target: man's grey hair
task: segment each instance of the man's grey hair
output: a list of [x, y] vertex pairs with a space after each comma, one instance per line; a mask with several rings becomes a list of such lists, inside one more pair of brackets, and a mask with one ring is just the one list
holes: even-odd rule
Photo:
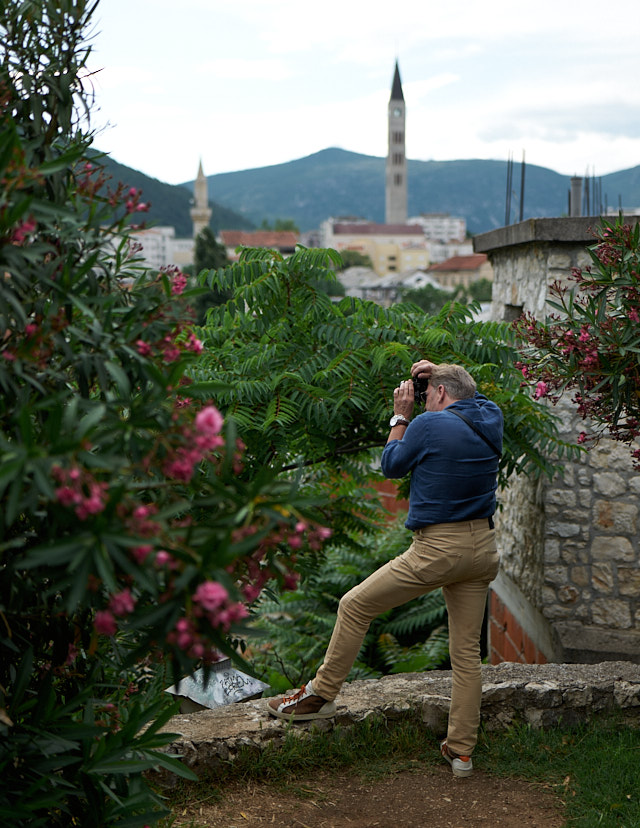
[[429, 381], [434, 387], [442, 385], [450, 397], [456, 400], [466, 399], [474, 397], [476, 390], [476, 385], [475, 381], [467, 371], [461, 366], [454, 364], [449, 364], [443, 363], [433, 368]]

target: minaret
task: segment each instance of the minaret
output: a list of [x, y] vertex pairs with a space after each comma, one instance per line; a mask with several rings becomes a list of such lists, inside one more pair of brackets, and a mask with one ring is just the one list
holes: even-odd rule
[[398, 65], [396, 61], [391, 94], [388, 106], [388, 154], [386, 164], [386, 201], [385, 220], [387, 224], [405, 224], [407, 219], [407, 167], [405, 149], [405, 104]]
[[193, 222], [193, 238], [195, 239], [204, 228], [209, 226], [212, 213], [208, 200], [208, 185], [207, 180], [203, 172], [202, 163], [200, 160], [197, 176], [194, 187], [194, 207], [189, 211]]

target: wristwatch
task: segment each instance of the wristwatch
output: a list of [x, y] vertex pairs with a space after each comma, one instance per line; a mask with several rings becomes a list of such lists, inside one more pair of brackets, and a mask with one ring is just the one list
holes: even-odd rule
[[391, 428], [399, 424], [407, 426], [409, 425], [410, 421], [403, 417], [402, 415], [394, 414], [391, 418], [389, 424]]

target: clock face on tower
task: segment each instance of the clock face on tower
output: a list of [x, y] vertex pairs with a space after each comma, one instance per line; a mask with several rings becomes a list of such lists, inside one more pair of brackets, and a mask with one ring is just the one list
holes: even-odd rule
[[401, 110], [399, 107], [395, 107], [393, 110], [393, 116], [396, 117], [400, 117], [401, 115]]

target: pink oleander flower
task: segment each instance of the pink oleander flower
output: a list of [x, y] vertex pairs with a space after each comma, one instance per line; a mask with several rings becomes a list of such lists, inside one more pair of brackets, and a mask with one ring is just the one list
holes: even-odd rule
[[85, 498], [82, 494], [77, 502], [75, 511], [77, 516], [80, 520], [85, 520], [90, 516], [98, 514], [106, 508], [105, 495], [107, 487], [107, 483], [98, 483], [94, 481], [89, 484], [89, 496]]
[[129, 588], [126, 588], [118, 593], [113, 594], [109, 602], [109, 608], [115, 616], [124, 616], [130, 614], [134, 610], [136, 599], [132, 596]]
[[187, 278], [182, 272], [178, 271], [174, 277], [172, 282], [171, 291], [172, 295], [178, 295], [182, 294], [184, 290], [187, 285]]
[[171, 459], [166, 461], [163, 467], [164, 474], [168, 477], [185, 482], [189, 482], [193, 476], [196, 459], [195, 459], [188, 453], [179, 453]]
[[294, 572], [290, 572], [285, 575], [283, 587], [285, 591], [286, 590], [291, 591], [296, 589], [300, 578], [299, 574]]
[[70, 487], [65, 485], [60, 487], [55, 490], [55, 494], [56, 498], [61, 505], [68, 507], [77, 503], [79, 495], [75, 490]]
[[181, 352], [179, 347], [173, 343], [169, 344], [166, 344], [163, 349], [163, 356], [167, 362], [173, 362], [179, 360], [181, 356]]
[[262, 590], [258, 585], [254, 584], [247, 584], [242, 587], [242, 592], [247, 602], [252, 603], [260, 594]]
[[34, 323], [28, 323], [25, 327], [25, 336], [30, 337], [36, 333], [38, 329], [38, 326]]
[[333, 533], [333, 529], [326, 527], [318, 527], [317, 532], [318, 536], [323, 540], [325, 540], [331, 537]]
[[203, 349], [203, 345], [201, 340], [197, 339], [193, 333], [191, 333], [187, 341], [186, 348], [192, 351], [197, 354], [202, 353]]
[[213, 612], [223, 605], [228, 598], [228, 592], [222, 585], [214, 581], [207, 581], [200, 584], [193, 596], [193, 600], [201, 605], [202, 608], [209, 612]]
[[589, 332], [587, 328], [583, 327], [578, 337], [579, 341], [584, 342], [589, 341], [590, 337], [590, 336]]
[[630, 321], [636, 322], [640, 321], [640, 317], [637, 310], [633, 309], [628, 312], [628, 317]]
[[153, 352], [150, 344], [142, 340], [137, 340], [136, 345], [139, 354], [145, 357], [150, 357]]
[[217, 407], [210, 405], [199, 411], [195, 418], [195, 428], [201, 433], [209, 435], [219, 433], [223, 424], [223, 418]]
[[228, 631], [233, 623], [247, 617], [249, 613], [245, 605], [241, 603], [234, 603], [222, 610], [211, 616], [210, 620], [213, 626], [220, 627], [225, 631]]
[[139, 565], [142, 565], [148, 556], [151, 552], [153, 548], [150, 544], [143, 544], [134, 547], [130, 550], [133, 557]]
[[295, 549], [299, 549], [302, 545], [302, 538], [298, 535], [292, 535], [287, 538], [287, 542], [290, 548]]
[[579, 435], [577, 439], [578, 444], [581, 444], [585, 442], [587, 438], [587, 436], [586, 432], [582, 431]]
[[113, 614], [108, 610], [102, 610], [96, 612], [94, 623], [95, 628], [98, 634], [112, 636], [117, 632], [117, 624]]
[[173, 559], [169, 552], [165, 550], [159, 550], [155, 557], [155, 562], [156, 566], [161, 567], [166, 565], [170, 566], [173, 562]]
[[21, 223], [14, 231], [11, 239], [12, 243], [21, 244], [25, 241], [26, 237], [36, 229], [36, 221], [32, 218], [30, 218]]
[[547, 384], [543, 381], [539, 381], [536, 386], [536, 389], [534, 394], [534, 398], [537, 399], [541, 398], [547, 395], [548, 388]]

